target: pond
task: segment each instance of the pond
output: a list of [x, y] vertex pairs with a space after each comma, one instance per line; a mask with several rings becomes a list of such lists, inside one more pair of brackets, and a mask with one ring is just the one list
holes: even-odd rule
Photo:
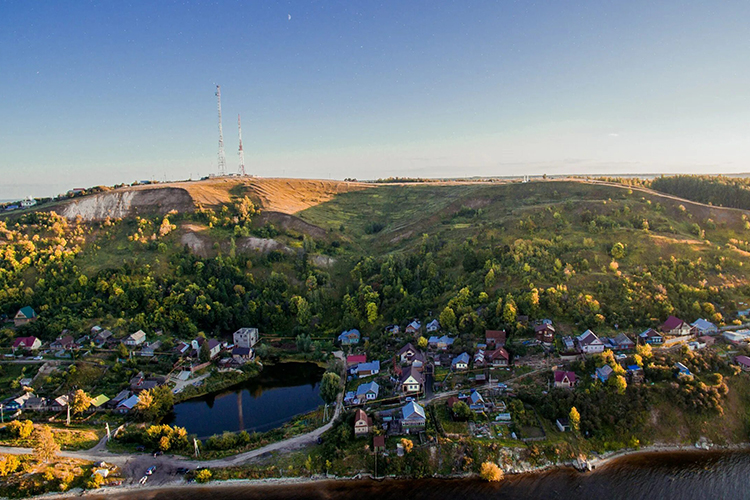
[[175, 405], [172, 417], [168, 423], [186, 428], [188, 433], [195, 434], [201, 439], [227, 431], [264, 432], [281, 426], [297, 415], [312, 411], [324, 403], [318, 392], [324, 369], [312, 363], [281, 363], [266, 366], [259, 376], [222, 391], [197, 398]]

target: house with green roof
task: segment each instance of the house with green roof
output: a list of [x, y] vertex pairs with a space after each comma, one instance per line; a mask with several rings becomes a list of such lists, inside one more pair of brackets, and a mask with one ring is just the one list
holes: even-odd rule
[[33, 308], [29, 306], [25, 306], [18, 311], [14, 318], [14, 323], [16, 327], [21, 326], [37, 319], [37, 316]]

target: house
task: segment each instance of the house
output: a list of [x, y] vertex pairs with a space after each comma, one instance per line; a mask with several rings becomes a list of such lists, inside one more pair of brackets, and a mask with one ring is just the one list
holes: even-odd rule
[[103, 328], [101, 326], [95, 325], [97, 326], [93, 326], [90, 330], [90, 334], [94, 336], [98, 335], [99, 333], [103, 331]]
[[259, 333], [257, 328], [252, 328], [244, 327], [234, 332], [233, 337], [233, 344], [238, 347], [250, 348], [254, 347], [257, 343], [259, 339]]
[[750, 357], [744, 356], [745, 355], [740, 355], [735, 358], [735, 361], [740, 367], [743, 371], [750, 371]]
[[69, 401], [69, 395], [62, 395], [48, 402], [48, 409], [51, 411], [62, 411], [67, 408]]
[[439, 331], [441, 328], [439, 321], [436, 319], [431, 320], [426, 326], [426, 331], [427, 333], [431, 333]]
[[72, 335], [66, 335], [64, 334], [57, 337], [48, 347], [54, 351], [67, 351], [68, 349], [72, 349], [76, 346], [76, 342]]
[[20, 379], [19, 384], [19, 385], [23, 388], [31, 387], [33, 380], [34, 379], [27, 377]]
[[93, 342], [97, 347], [101, 347], [107, 343], [113, 335], [111, 331], [107, 330], [100, 330], [98, 333], [94, 334]]
[[23, 410], [28, 411], [46, 411], [48, 408], [48, 404], [46, 398], [34, 396], [30, 397], [24, 402], [23, 406]]
[[480, 367], [485, 365], [485, 351], [481, 349], [479, 349], [475, 354], [473, 359], [473, 363], [475, 367]]
[[356, 328], [351, 330], [345, 331], [339, 335], [338, 340], [342, 346], [347, 345], [352, 345], [359, 344], [361, 336], [360, 332]]
[[603, 353], [605, 347], [602, 341], [591, 330], [587, 330], [576, 338], [576, 343], [580, 352], [587, 354]]
[[369, 434], [372, 428], [372, 421], [362, 409], [357, 409], [355, 413], [354, 424], [354, 431], [355, 437], [357, 437]]
[[626, 334], [620, 333], [613, 339], [617, 350], [631, 350], [635, 348], [635, 342], [629, 338]]
[[653, 329], [650, 328], [639, 334], [640, 341], [644, 344], [655, 345], [659, 345], [663, 344], [663, 337], [660, 333]]
[[410, 323], [406, 326], [405, 333], [408, 334], [416, 334], [420, 332], [421, 328], [421, 323], [420, 321], [415, 319], [415, 320]]
[[424, 407], [413, 401], [408, 403], [402, 408], [401, 423], [402, 430], [408, 433], [416, 431], [417, 432], [422, 430], [425, 428], [426, 418]]
[[560, 432], [567, 432], [571, 430], [571, 428], [570, 423], [568, 418], [559, 418], [557, 419], [556, 420], [556, 425]]
[[36, 350], [41, 347], [42, 343], [39, 339], [33, 336], [28, 337], [19, 337], [15, 338], [12, 346], [14, 353], [16, 349]]
[[631, 365], [627, 367], [627, 380], [629, 384], [636, 385], [643, 383], [645, 378], [643, 369], [637, 365]]
[[452, 370], [467, 370], [469, 366], [470, 358], [467, 352], [463, 352], [452, 360], [451, 367]]
[[493, 350], [499, 347], [503, 347], [506, 342], [506, 332], [503, 330], [485, 330], [485, 341], [487, 348]]
[[377, 399], [379, 392], [379, 385], [375, 381], [371, 381], [371, 382], [359, 385], [356, 392], [356, 397], [361, 404], [367, 401], [373, 401]]
[[554, 342], [555, 330], [554, 326], [550, 323], [542, 323], [534, 327], [535, 335], [535, 339], [545, 344], [551, 344]]
[[255, 355], [254, 350], [248, 347], [234, 347], [231, 352], [232, 359], [236, 364], [241, 365], [253, 360]]
[[126, 337], [122, 342], [125, 345], [130, 347], [137, 346], [145, 342], [146, 338], [146, 334], [142, 330], [138, 330], [138, 331]]
[[595, 369], [595, 377], [603, 383], [607, 382], [607, 381], [614, 371], [609, 365], [603, 365], [605, 366]]
[[718, 327], [714, 324], [708, 321], [707, 319], [700, 318], [691, 324], [691, 325], [698, 335], [706, 335], [718, 333]]
[[27, 208], [33, 206], [37, 204], [36, 200], [30, 197], [20, 201], [20, 204], [22, 208]]
[[133, 410], [140, 400], [137, 395], [133, 395], [128, 398], [122, 401], [116, 406], [116, 410], [120, 413], [127, 413]]
[[485, 409], [485, 402], [483, 398], [480, 393], [475, 390], [472, 390], [467, 403], [472, 411], [479, 413], [483, 412]]
[[402, 364], [410, 364], [414, 358], [420, 351], [410, 343], [408, 343], [399, 350], [397, 354]]
[[90, 343], [90, 336], [88, 335], [84, 335], [75, 340], [75, 344], [76, 348], [78, 348], [82, 347], [87, 344]]
[[18, 311], [14, 317], [14, 325], [17, 327], [24, 325], [37, 319], [37, 316], [33, 308], [29, 306], [25, 306]]
[[222, 346], [218, 340], [214, 339], [207, 339], [200, 337], [191, 341], [191, 345], [194, 351], [195, 351], [196, 357], [200, 357], [200, 350], [204, 343], [208, 343], [209, 354], [211, 359], [215, 358], [221, 351]]
[[177, 356], [181, 357], [185, 355], [190, 351], [191, 345], [187, 343], [183, 342], [179, 342], [172, 350], [173, 353], [179, 355]]
[[356, 373], [358, 377], [365, 377], [377, 374], [380, 372], [380, 360], [375, 360], [375, 361], [363, 363], [359, 363], [356, 368]]
[[714, 345], [716, 341], [717, 340], [713, 337], [709, 336], [702, 336], [697, 339], [697, 340], [705, 344], [706, 347], [710, 347]]
[[443, 350], [447, 350], [449, 347], [453, 345], [455, 339], [451, 338], [446, 335], [444, 335], [437, 340], [436, 345], [437, 349]]
[[494, 367], [505, 367], [509, 366], [509, 362], [510, 358], [509, 354], [504, 347], [500, 347], [496, 349], [485, 354], [485, 360], [489, 363]]
[[682, 363], [678, 361], [675, 365], [675, 367], [678, 371], [677, 376], [679, 377], [688, 376], [692, 376], [692, 374], [688, 368]]
[[374, 451], [384, 451], [385, 449], [385, 438], [384, 434], [379, 436], [375, 436], [373, 439], [373, 447]]
[[424, 380], [422, 373], [410, 366], [405, 368], [404, 368], [399, 382], [399, 386], [403, 394], [410, 394], [421, 393], [423, 388]]
[[568, 389], [573, 388], [576, 384], [576, 374], [571, 371], [557, 371], [557, 370], [553, 372], [554, 382], [554, 388], [564, 388]]
[[97, 409], [100, 408], [111, 400], [104, 394], [100, 394], [91, 400], [91, 406], [92, 406]]
[[675, 336], [682, 336], [691, 334], [692, 330], [692, 326], [684, 321], [674, 316], [670, 315], [660, 328], [661, 332], [666, 335]]
[[357, 355], [351, 355], [347, 356], [346, 361], [347, 368], [348, 367], [352, 367], [357, 365], [360, 363], [364, 363], [368, 360], [366, 354], [359, 354]]
[[730, 343], [735, 345], [739, 345], [747, 342], [750, 337], [749, 331], [745, 330], [733, 332], [723, 332], [722, 335], [726, 341]]

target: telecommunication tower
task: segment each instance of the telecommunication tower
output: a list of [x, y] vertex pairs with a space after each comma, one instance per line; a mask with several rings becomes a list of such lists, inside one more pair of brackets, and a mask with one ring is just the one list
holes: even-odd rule
[[216, 93], [218, 105], [218, 121], [219, 137], [218, 160], [218, 173], [220, 177], [226, 175], [226, 163], [224, 147], [223, 134], [222, 124], [221, 105], [221, 96], [220, 87], [218, 84], [216, 87]]
[[239, 144], [239, 173], [242, 177], [246, 175], [245, 166], [244, 154], [242, 142], [241, 122], [241, 118], [238, 113], [238, 122]]

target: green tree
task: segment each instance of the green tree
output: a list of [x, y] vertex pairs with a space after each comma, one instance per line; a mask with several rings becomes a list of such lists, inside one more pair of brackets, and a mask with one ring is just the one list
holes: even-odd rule
[[210, 348], [208, 344], [209, 344], [208, 340], [204, 340], [200, 347], [199, 354], [199, 359], [202, 363], [209, 362], [211, 358]]
[[454, 311], [451, 307], [445, 307], [439, 316], [439, 322], [446, 330], [451, 331], [456, 331], [456, 315]]
[[608, 383], [618, 394], [624, 394], [627, 387], [627, 383], [625, 378], [621, 375], [614, 375], [609, 378]]
[[459, 401], [454, 404], [452, 408], [454, 414], [456, 418], [468, 420], [472, 417], [472, 412], [468, 405], [464, 401]]
[[376, 303], [372, 302], [368, 302], [366, 305], [366, 312], [367, 320], [370, 324], [374, 324], [377, 320], [378, 316], [378, 307]]
[[502, 318], [505, 323], [512, 326], [515, 322], [517, 317], [517, 310], [515, 302], [511, 299], [506, 298], [505, 303], [503, 307], [503, 313]]
[[490, 268], [485, 277], [484, 281], [484, 285], [486, 290], [490, 290], [494, 287], [496, 279], [495, 273], [494, 269]]
[[322, 379], [320, 389], [320, 395], [326, 404], [330, 404], [336, 400], [340, 391], [341, 378], [337, 373], [331, 372], [326, 372]]
[[129, 352], [127, 348], [124, 344], [120, 343], [117, 348], [117, 353], [119, 358], [123, 359], [127, 359], [129, 356]]
[[625, 245], [619, 242], [618, 242], [613, 245], [613, 246], [610, 252], [611, 256], [615, 259], [620, 259], [624, 258], [626, 254], [626, 250]]

